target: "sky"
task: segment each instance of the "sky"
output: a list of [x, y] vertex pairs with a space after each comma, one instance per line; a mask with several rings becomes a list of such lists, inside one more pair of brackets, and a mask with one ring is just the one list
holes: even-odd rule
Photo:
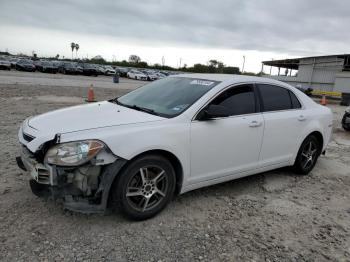
[[142, 60], [152, 64], [157, 63], [161, 64], [164, 56], [165, 64], [176, 67], [186, 64], [190, 66], [197, 62], [205, 64], [211, 59], [216, 59], [229, 66], [243, 67], [243, 56], [245, 56], [245, 71], [257, 72], [261, 71], [261, 61], [296, 57], [345, 53], [350, 53], [350, 36], [349, 32], [350, 16], [350, 0], [267, 0], [146, 0], [141, 1], [131, 0], [55, 0], [0, 0], [0, 51], [30, 54], [34, 51], [40, 56], [53, 56], [57, 54], [67, 57], [72, 57], [70, 42], [77, 42], [80, 46], [77, 56], [81, 58], [100, 55], [109, 61], [127, 59], [132, 53], [140, 56]]

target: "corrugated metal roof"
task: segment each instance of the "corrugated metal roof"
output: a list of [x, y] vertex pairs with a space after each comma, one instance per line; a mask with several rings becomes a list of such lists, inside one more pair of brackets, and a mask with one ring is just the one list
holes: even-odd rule
[[333, 57], [340, 58], [350, 57], [350, 54], [335, 54], [333, 55], [313, 56], [307, 57], [295, 58], [279, 60], [263, 61], [262, 63], [265, 65], [270, 66], [279, 67], [297, 70], [299, 66], [300, 62], [300, 60], [311, 59], [325, 58], [329, 58]]

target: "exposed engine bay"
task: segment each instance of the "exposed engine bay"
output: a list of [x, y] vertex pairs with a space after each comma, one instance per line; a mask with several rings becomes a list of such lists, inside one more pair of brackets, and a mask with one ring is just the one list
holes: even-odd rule
[[[92, 158], [84, 164], [77, 166], [60, 166], [49, 164], [43, 156], [46, 154], [49, 147], [45, 145], [40, 148], [40, 152], [32, 153], [22, 144], [22, 149], [21, 156], [16, 158], [19, 167], [30, 174], [31, 178], [30, 183], [31, 189], [35, 195], [45, 198], [62, 201], [65, 207], [70, 210], [86, 213], [104, 212], [107, 206], [109, 191], [115, 177], [120, 169], [126, 161], [113, 155], [107, 148], [103, 148]], [[43, 151], [44, 147], [47, 150]]]

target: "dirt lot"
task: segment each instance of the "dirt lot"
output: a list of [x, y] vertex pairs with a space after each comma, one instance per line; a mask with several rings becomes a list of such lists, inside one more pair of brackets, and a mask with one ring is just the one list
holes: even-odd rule
[[340, 127], [340, 119], [345, 108], [335, 105], [330, 106], [334, 112], [334, 135], [326, 155], [321, 157], [313, 172], [308, 176], [296, 176], [288, 170], [281, 170], [270, 172], [191, 192], [178, 197], [168, 208], [155, 218], [142, 222], [129, 222], [118, 214], [98, 215], [84, 215], [63, 211], [60, 205], [50, 202], [46, 202], [34, 196], [28, 187], [28, 176], [21, 173], [15, 162], [18, 148], [17, 133], [20, 123], [28, 116], [71, 105], [82, 103], [87, 91], [87, 87], [93, 82], [98, 100], [114, 97], [138, 86], [141, 82], [123, 79], [120, 85], [111, 84], [111, 77], [83, 77], [11, 72], [0, 72], [0, 141], [2, 142], [0, 164], [0, 261], [198, 261], [350, 261], [350, 133], [345, 133]]

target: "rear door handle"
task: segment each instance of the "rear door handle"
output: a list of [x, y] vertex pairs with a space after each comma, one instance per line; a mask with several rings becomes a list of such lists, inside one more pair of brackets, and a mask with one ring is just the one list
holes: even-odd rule
[[303, 115], [300, 115], [298, 118], [299, 121], [305, 121], [306, 119], [307, 118]]
[[252, 127], [258, 127], [262, 125], [262, 123], [263, 122], [254, 120], [250, 122], [249, 126]]

